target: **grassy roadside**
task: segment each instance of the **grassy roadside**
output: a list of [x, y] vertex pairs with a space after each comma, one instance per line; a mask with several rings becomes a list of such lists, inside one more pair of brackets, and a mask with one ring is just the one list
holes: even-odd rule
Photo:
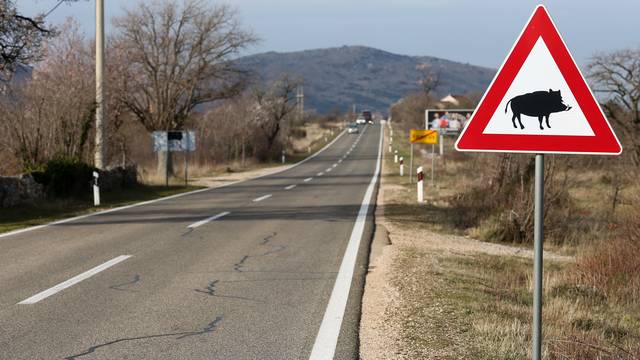
[[[47, 223], [62, 219], [107, 209], [155, 199], [203, 188], [202, 186], [184, 186], [184, 178], [176, 177], [171, 177], [169, 188], [163, 185], [164, 179], [151, 179], [147, 175], [143, 181], [152, 183], [141, 184], [133, 188], [101, 194], [101, 206], [94, 207], [91, 199], [48, 199], [36, 205], [26, 205], [9, 208], [0, 208], [0, 233], [2, 233]], [[324, 130], [324, 135], [312, 140], [309, 146], [311, 152], [299, 152], [286, 156], [286, 163], [291, 164], [301, 161], [319, 150], [339, 135], [341, 129]], [[251, 163], [243, 168], [236, 166], [222, 166], [218, 171], [208, 170], [206, 175], [211, 176], [225, 175], [231, 172], [244, 172], [283, 165], [275, 162], [273, 163]], [[194, 177], [198, 175], [196, 169], [192, 169], [196, 173]]]
[[[507, 256], [466, 253], [454, 255], [408, 247], [401, 251], [395, 264], [393, 286], [399, 290], [400, 306], [396, 309], [402, 342], [410, 359], [523, 359], [530, 358], [531, 337], [532, 275], [532, 260]], [[640, 325], [639, 308], [631, 304], [611, 302], [593, 290], [576, 284], [562, 275], [570, 265], [556, 262], [546, 262], [545, 267], [545, 291], [543, 315], [545, 359], [636, 359], [639, 355]]]
[[101, 194], [101, 206], [94, 207], [91, 199], [48, 199], [36, 205], [27, 205], [0, 209], [0, 233], [6, 232], [32, 226], [39, 225], [58, 220], [107, 209], [159, 198], [202, 188], [195, 186], [172, 186], [168, 187], [157, 185], [140, 185], [133, 188]]
[[[387, 272], [387, 286], [397, 298], [387, 303], [384, 314], [385, 322], [392, 323], [398, 334], [390, 353], [371, 356], [363, 359], [530, 359], [532, 304], [532, 259], [521, 254], [530, 246], [509, 246], [478, 242], [460, 235], [473, 235], [458, 221], [458, 210], [446, 200], [465, 188], [460, 186], [462, 174], [456, 161], [436, 161], [436, 186], [430, 188], [428, 173], [425, 180], [427, 204], [416, 204], [415, 185], [410, 185], [407, 177], [399, 178], [397, 165], [386, 147], [382, 196], [383, 224], [389, 231], [393, 249]], [[558, 261], [548, 258], [545, 262], [543, 322], [544, 326], [543, 345], [545, 359], [640, 359], [640, 304], [635, 298], [610, 296], [576, 278], [576, 263], [572, 261]], [[408, 160], [408, 145], [402, 133], [394, 129], [394, 145]], [[427, 169], [430, 165], [430, 158], [415, 161]], [[510, 248], [508, 252], [496, 251], [495, 247]], [[559, 250], [548, 245], [547, 250]]]

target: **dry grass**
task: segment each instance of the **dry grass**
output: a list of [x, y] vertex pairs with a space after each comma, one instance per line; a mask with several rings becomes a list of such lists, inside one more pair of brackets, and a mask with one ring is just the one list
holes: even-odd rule
[[[452, 197], [488, 180], [489, 176], [483, 173], [483, 155], [470, 163], [466, 155], [452, 154], [445, 164], [440, 158], [436, 169], [436, 186], [426, 190], [428, 204], [415, 203], [415, 185], [408, 185], [408, 178], [399, 178], [391, 156], [387, 153], [384, 170], [384, 217], [396, 250], [388, 286], [398, 293], [398, 299], [387, 307], [384, 315], [387, 321], [397, 323], [400, 339], [391, 358], [410, 359], [524, 359], [531, 356], [532, 263], [530, 258], [513, 256], [519, 251], [491, 251], [496, 244], [486, 244], [486, 251], [478, 250], [482, 245], [461, 245], [463, 238], [451, 234], [478, 235], [496, 225], [488, 215], [476, 212], [492, 210], [470, 206], [467, 210], [451, 201]], [[634, 194], [638, 193], [637, 184], [627, 187], [617, 208], [611, 208], [611, 188], [600, 174], [573, 168], [568, 170], [576, 180], [568, 192], [571, 209], [577, 213], [565, 219], [572, 224], [564, 235], [566, 241], [554, 245], [546, 244], [547, 249], [577, 255], [577, 261], [546, 261], [544, 270], [543, 347], [545, 359], [640, 359], [640, 214]], [[394, 142], [406, 155], [406, 143], [396, 134]], [[466, 216], [477, 216], [475, 225], [470, 227]], [[421, 159], [417, 163], [429, 166], [430, 159]], [[394, 236], [412, 240], [394, 242]]]
[[[189, 184], [198, 183], [199, 179], [215, 177], [227, 174], [244, 172], [282, 166], [282, 162], [261, 162], [254, 158], [246, 158], [245, 161], [233, 160], [226, 163], [199, 161], [195, 161], [195, 156], [191, 154], [188, 166]], [[303, 138], [292, 140], [291, 148], [286, 153], [286, 163], [290, 164], [300, 161], [323, 147], [341, 132], [340, 123], [330, 123], [324, 124], [310, 123], [302, 127], [307, 135]], [[157, 173], [154, 160], [149, 158], [139, 166], [139, 180], [146, 184], [165, 185], [165, 176]], [[179, 185], [184, 184], [185, 164], [184, 153], [177, 153], [173, 154], [174, 174], [169, 180], [170, 185]]]
[[[531, 344], [532, 264], [530, 259], [481, 254], [450, 255], [423, 251], [418, 248], [407, 248], [402, 251], [395, 264], [393, 286], [399, 290], [401, 304], [393, 315], [399, 318], [403, 345], [408, 359], [523, 359], [529, 357]], [[545, 268], [545, 291], [543, 318], [544, 330], [544, 351], [546, 359], [634, 359], [640, 356], [640, 304], [636, 301], [632, 304], [620, 304], [609, 300], [598, 291], [570, 281], [565, 274], [568, 264], [546, 262]]]

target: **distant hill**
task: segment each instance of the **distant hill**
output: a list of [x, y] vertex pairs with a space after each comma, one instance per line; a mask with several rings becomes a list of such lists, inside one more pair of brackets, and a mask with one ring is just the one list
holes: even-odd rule
[[400, 55], [364, 46], [343, 46], [343, 47], [319, 49], [285, 53], [270, 52], [241, 57], [238, 61], [241, 67], [257, 72], [263, 81], [271, 81], [286, 73], [305, 78], [305, 107], [323, 113], [328, 112], [335, 108], [345, 112], [355, 103], [360, 111], [365, 108], [386, 112], [390, 105], [411, 92], [417, 91], [420, 74], [417, 69], [418, 64], [430, 64], [434, 70], [440, 72], [440, 85], [436, 90], [436, 94], [445, 95], [449, 93], [460, 94], [476, 91], [485, 91], [496, 70], [427, 56], [412, 56]]

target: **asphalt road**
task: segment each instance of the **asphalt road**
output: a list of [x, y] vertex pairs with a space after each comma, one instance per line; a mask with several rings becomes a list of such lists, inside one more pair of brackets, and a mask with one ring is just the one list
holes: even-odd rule
[[[315, 359], [330, 358], [335, 347], [335, 359], [357, 359], [359, 309], [372, 229], [373, 206], [362, 206], [366, 194], [375, 205], [376, 177], [380, 147], [380, 125], [367, 125], [362, 134], [344, 134], [317, 156], [284, 172], [227, 186], [97, 215], [0, 238], [0, 359], [309, 359], [313, 350]], [[349, 243], [355, 249], [353, 265], [345, 257]], [[340, 296], [347, 300], [344, 315], [340, 310]], [[345, 294], [336, 283], [338, 277], [347, 286]]]

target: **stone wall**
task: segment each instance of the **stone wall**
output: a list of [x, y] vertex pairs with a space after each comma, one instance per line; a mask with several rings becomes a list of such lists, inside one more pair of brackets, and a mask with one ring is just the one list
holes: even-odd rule
[[[0, 176], [0, 208], [5, 208], [27, 204], [32, 204], [45, 198], [47, 190], [43, 185], [35, 181], [31, 174], [7, 177]], [[130, 166], [122, 168], [121, 167], [100, 171], [99, 182], [102, 192], [118, 191], [124, 188], [129, 188], [138, 184], [137, 179], [137, 170], [136, 166]], [[86, 187], [87, 194], [91, 194], [91, 184], [87, 182]]]
[[107, 192], [131, 187], [137, 185], [137, 167], [133, 164], [132, 166], [112, 168], [104, 171], [100, 171], [99, 178], [99, 185], [102, 192]]
[[35, 181], [31, 175], [23, 175], [19, 176], [5, 177], [0, 176], [0, 207], [4, 208], [24, 204], [28, 204], [33, 203], [44, 198], [44, 187]]

